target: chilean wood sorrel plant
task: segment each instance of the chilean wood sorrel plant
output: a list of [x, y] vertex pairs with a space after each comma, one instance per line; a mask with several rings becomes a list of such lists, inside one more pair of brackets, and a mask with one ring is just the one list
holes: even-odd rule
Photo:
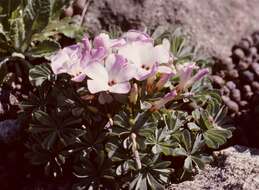
[[11, 84], [9, 75], [10, 71], [18, 81], [22, 77], [22, 95], [16, 98], [23, 101], [20, 106], [22, 110], [19, 114], [19, 122], [26, 131], [23, 139], [27, 148], [26, 156], [33, 165], [37, 165], [44, 170], [45, 175], [51, 178], [70, 178], [73, 182], [73, 189], [163, 189], [169, 182], [178, 182], [202, 167], [211, 160], [210, 151], [222, 145], [231, 137], [231, 133], [228, 122], [225, 118], [226, 110], [221, 104], [220, 96], [212, 87], [207, 77], [209, 70], [205, 66], [204, 61], [195, 59], [184, 45], [183, 37], [175, 35], [163, 35], [158, 38], [152, 38], [145, 33], [137, 31], [128, 31], [117, 38], [111, 39], [109, 35], [104, 33], [98, 35], [91, 41], [86, 36], [78, 43], [61, 49], [60, 34], [67, 37], [81, 39], [82, 29], [69, 18], [60, 18], [60, 9], [69, 4], [70, 0], [12, 0], [0, 1], [0, 85], [2, 89]]
[[108, 34], [102, 33], [98, 35], [91, 41], [85, 36], [79, 43], [63, 48], [47, 58], [49, 62], [39, 64], [30, 69], [29, 78], [34, 88], [33, 92], [21, 106], [23, 110], [20, 117], [24, 124], [29, 126], [27, 133], [27, 145], [28, 151], [26, 155], [32, 164], [38, 165], [44, 168], [45, 174], [57, 178], [70, 171], [75, 177], [73, 189], [164, 189], [168, 183], [183, 179], [211, 160], [209, 153], [211, 149], [216, 149], [223, 145], [232, 134], [228, 127], [228, 122], [225, 118], [226, 110], [221, 104], [220, 96], [212, 87], [207, 77], [209, 69], [202, 66], [201, 61], [195, 61], [192, 56], [187, 55], [181, 37], [176, 36], [168, 38], [162, 37], [155, 40], [145, 33], [131, 30], [125, 33], [116, 39], [111, 39]]

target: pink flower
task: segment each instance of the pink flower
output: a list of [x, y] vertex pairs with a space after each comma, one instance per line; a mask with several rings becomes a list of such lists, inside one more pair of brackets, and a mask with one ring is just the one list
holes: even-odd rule
[[100, 34], [94, 38], [93, 44], [95, 48], [100, 48], [100, 47], [105, 49], [106, 51], [106, 53], [108, 53], [112, 51], [112, 48], [116, 48], [126, 44], [126, 41], [125, 40], [121, 38], [122, 39], [110, 39], [109, 35], [104, 33], [102, 33]]
[[56, 74], [67, 73], [72, 76], [72, 80], [78, 82], [80, 82], [84, 80], [86, 76], [85, 72], [88, 68], [88, 65], [93, 62], [95, 62], [104, 58], [105, 54], [105, 50], [103, 47], [93, 48], [92, 48], [90, 43], [87, 37], [85, 37], [82, 41], [82, 42], [77, 44], [66, 47], [60, 50], [54, 55], [50, 58], [51, 63], [51, 67], [55, 75]]
[[129, 30], [129, 31], [123, 34], [122, 37], [123, 38], [128, 42], [139, 41], [145, 42], [149, 42], [153, 43], [153, 39], [147, 34], [143, 32], [135, 30]]
[[105, 65], [98, 63], [93, 63], [88, 67], [87, 72], [87, 77], [92, 78], [87, 81], [89, 91], [93, 94], [100, 92], [105, 92], [103, 91], [114, 93], [125, 94], [129, 92], [131, 87], [129, 81], [129, 80], [133, 78], [133, 74], [136, 70], [129, 64], [127, 62], [122, 56], [113, 54], [111, 54], [106, 58], [105, 63]]
[[151, 111], [153, 111], [161, 109], [166, 104], [174, 99], [177, 95], [177, 94], [176, 90], [172, 90], [171, 92], [167, 93], [164, 97], [159, 100], [154, 102], [152, 108], [151, 106]]
[[203, 77], [209, 73], [209, 70], [207, 68], [201, 69], [193, 76], [193, 74], [194, 70], [198, 68], [195, 64], [196, 63], [187, 63], [183, 65], [182, 65], [177, 69], [178, 71], [178, 76], [180, 77], [180, 81], [178, 85], [177, 84], [177, 89], [181, 91], [181, 90], [185, 90], [191, 86], [191, 85], [197, 81], [201, 80]]
[[[152, 42], [144, 40], [135, 40], [137, 41], [132, 41], [123, 46], [118, 49], [118, 54], [124, 57], [125, 58], [132, 64], [136, 67], [136, 71], [135, 78], [140, 81], [144, 80], [153, 75], [158, 71], [160, 64], [164, 63], [168, 63], [169, 59], [169, 52], [166, 47], [162, 45], [154, 46]], [[168, 68], [167, 72], [169, 72], [170, 68]]]

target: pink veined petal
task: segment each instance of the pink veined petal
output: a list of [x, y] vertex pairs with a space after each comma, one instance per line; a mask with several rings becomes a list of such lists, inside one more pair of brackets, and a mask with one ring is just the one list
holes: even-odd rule
[[156, 57], [156, 61], [159, 63], [168, 63], [170, 58], [170, 54], [169, 50], [164, 47], [163, 44], [162, 44], [155, 46], [154, 51], [155, 51], [154, 54]]
[[130, 42], [137, 41], [148, 42], [152, 42], [153, 44], [153, 41], [151, 37], [147, 34], [146, 33], [135, 30], [129, 30], [129, 31], [125, 33], [122, 37], [126, 39], [126, 41]]
[[119, 48], [118, 53], [120, 55], [127, 59], [129, 61], [136, 65], [136, 66], [141, 64], [140, 52], [142, 44], [133, 43], [129, 43], [131, 44], [128, 44]]
[[103, 83], [102, 81], [98, 80], [87, 80], [87, 82], [88, 90], [91, 91], [89, 92], [93, 94], [104, 91], [107, 91], [109, 87], [107, 83]]
[[72, 78], [71, 80], [75, 81], [76, 82], [81, 82], [85, 79], [86, 75], [84, 74], [79, 74], [79, 75]]
[[153, 104], [153, 108], [151, 109], [155, 110], [158, 110], [162, 108], [166, 104], [174, 99], [177, 95], [177, 94], [176, 90], [172, 90], [171, 92], [167, 93], [164, 97], [159, 100], [154, 102]]
[[128, 60], [133, 62], [134, 64], [139, 65], [143, 65], [141, 64], [147, 65], [151, 65], [155, 63], [156, 62], [155, 57], [153, 54], [154, 50], [153, 44], [151, 43], [144, 43], [140, 41], [134, 41], [136, 42], [129, 43], [126, 45], [119, 48], [118, 54], [123, 56], [124, 57]]
[[166, 73], [167, 74], [174, 73], [172, 69], [173, 68], [168, 67], [170, 66], [163, 65], [159, 65], [158, 68], [158, 72], [161, 73]]
[[88, 64], [84, 71], [85, 74], [90, 78], [95, 80], [95, 79], [100, 81], [104, 81], [102, 82], [108, 84], [108, 75], [107, 71], [104, 66], [105, 65], [101, 65], [103, 64], [97, 62], [93, 62], [93, 63]]
[[125, 82], [121, 83], [118, 83], [114, 85], [110, 86], [109, 87], [109, 92], [121, 94], [125, 94], [129, 92], [131, 88], [131, 87], [129, 82]]
[[95, 48], [104, 47], [102, 48], [108, 49], [110, 46], [110, 38], [108, 34], [102, 33], [100, 34], [94, 38], [93, 44]]
[[66, 73], [68, 68], [69, 58], [61, 49], [59, 52], [58, 52], [50, 58], [51, 63], [51, 67], [53, 71], [55, 74]]
[[132, 64], [128, 63], [126, 59], [120, 55], [118, 55], [110, 54], [112, 55], [107, 58], [107, 62], [106, 67], [108, 71], [109, 79], [109, 80], [113, 80], [119, 83], [120, 82], [124, 82], [128, 81], [133, 78], [136, 71], [135, 67]]
[[98, 62], [102, 60], [106, 55], [107, 51], [104, 47], [100, 47], [96, 49], [92, 49], [90, 55], [91, 53], [91, 62], [96, 62], [94, 61]]
[[116, 60], [116, 58], [115, 54], [109, 54], [106, 59], [105, 62], [105, 67], [108, 73], [109, 73], [113, 66]]
[[186, 85], [186, 87], [189, 87], [190, 86], [197, 81], [201, 80], [202, 78], [206, 76], [209, 72], [209, 69], [207, 68], [205, 68], [200, 70], [192, 77], [190, 78], [192, 79], [189, 79]]
[[85, 35], [82, 40], [82, 44], [83, 44], [85, 52], [86, 51], [90, 51], [92, 47], [91, 48], [91, 44], [88, 37]]
[[190, 65], [191, 66], [186, 66], [185, 69], [184, 67], [182, 71], [180, 71], [180, 83], [186, 83], [191, 77], [193, 71], [193, 67]]
[[149, 70], [147, 70], [140, 68], [137, 69], [137, 72], [135, 76], [135, 79], [139, 81], [142, 81], [153, 75], [157, 72], [158, 67], [157, 64], [155, 64], [151, 67], [153, 68]]
[[125, 39], [121, 38], [119, 39], [115, 39], [111, 40], [110, 44], [111, 42], [110, 47], [113, 47], [111, 48], [116, 47], [117, 47], [117, 48], [122, 46], [126, 44], [126, 43]]

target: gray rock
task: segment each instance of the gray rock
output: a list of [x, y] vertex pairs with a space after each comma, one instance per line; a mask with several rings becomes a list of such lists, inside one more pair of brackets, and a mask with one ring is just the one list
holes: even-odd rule
[[234, 147], [230, 147], [226, 149], [219, 151], [215, 152], [215, 156], [216, 160], [214, 165], [207, 165], [204, 170], [194, 177], [194, 181], [186, 181], [179, 184], [173, 184], [167, 189], [172, 190], [255, 190], [259, 189], [259, 149], [250, 149], [246, 147], [235, 145]]
[[[124, 31], [133, 28], [143, 28], [143, 26], [153, 29], [159, 25], [168, 26], [172, 26], [176, 25], [181, 26], [188, 33], [191, 38], [193, 43], [210, 54], [219, 57], [226, 57], [231, 55], [231, 47], [240, 40], [242, 36], [247, 35], [259, 28], [258, 19], [259, 21], [259, 0], [201, 0], [197, 1], [193, 0], [93, 0], [87, 11], [85, 18], [85, 26], [90, 30], [97, 33], [104, 29], [112, 28], [113, 26], [121, 28]], [[82, 0], [80, 0], [79, 7], [83, 5]]]
[[18, 124], [17, 120], [5, 120], [0, 122], [0, 141], [4, 142], [5, 143], [9, 143], [13, 142], [16, 138], [20, 129], [20, 125]]

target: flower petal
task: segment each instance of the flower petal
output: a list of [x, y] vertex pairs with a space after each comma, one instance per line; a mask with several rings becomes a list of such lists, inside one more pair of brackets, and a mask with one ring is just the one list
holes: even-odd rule
[[171, 70], [173, 69], [168, 66], [164, 65], [159, 65], [158, 68], [158, 72], [160, 73], [164, 73], [168, 74], [172, 73], [175, 74], [173, 70]]
[[106, 69], [108, 70], [109, 80], [113, 80], [119, 83], [128, 81], [134, 77], [136, 70], [134, 66], [132, 64], [128, 63], [126, 59], [120, 55], [117, 55], [111, 54], [107, 59], [105, 63]]
[[98, 80], [87, 80], [87, 82], [88, 90], [91, 91], [89, 92], [93, 94], [104, 91], [107, 91], [109, 87], [107, 83], [103, 83], [102, 81]]
[[93, 44], [95, 48], [103, 47], [104, 48], [107, 50], [110, 48], [115, 47], [121, 46], [125, 44], [127, 42], [123, 39], [110, 39], [109, 35], [104, 33], [103, 33], [99, 34], [99, 35], [95, 37]]
[[127, 42], [139, 41], [146, 42], [152, 42], [153, 44], [153, 41], [151, 37], [147, 34], [146, 33], [135, 30], [129, 30], [129, 31], [125, 33], [122, 37], [126, 39]]
[[168, 63], [170, 59], [170, 53], [169, 48], [168, 50], [166, 46], [165, 48], [165, 44], [162, 44], [155, 46], [154, 51], [155, 51], [154, 54], [156, 57], [156, 61], [159, 63]]
[[134, 78], [139, 81], [142, 81], [153, 75], [157, 72], [158, 67], [157, 64], [154, 64], [152, 67], [152, 69], [148, 70], [140, 68], [136, 71], [138, 72], [136, 73]]
[[118, 83], [109, 87], [109, 91], [113, 93], [124, 94], [128, 93], [130, 91], [131, 87], [130, 83], [128, 82], [124, 82], [122, 83]]
[[104, 66], [100, 63], [95, 62], [93, 63], [92, 63], [88, 65], [87, 66], [84, 71], [85, 74], [90, 78], [94, 80], [96, 80], [103, 81], [103, 82], [108, 84], [108, 75], [107, 71]]
[[81, 74], [77, 76], [76, 76], [71, 79], [72, 80], [76, 82], [82, 82], [86, 77], [86, 75], [85, 74]]

